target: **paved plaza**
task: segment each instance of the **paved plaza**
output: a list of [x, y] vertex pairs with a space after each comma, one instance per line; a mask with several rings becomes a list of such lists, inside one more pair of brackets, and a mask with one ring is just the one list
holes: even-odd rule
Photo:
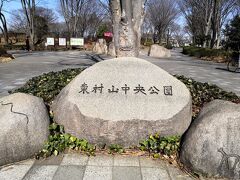
[[77, 154], [66, 154], [64, 155], [54, 156], [49, 158], [45, 160], [37, 160], [31, 159], [10, 165], [0, 168], [0, 179], [3, 180], [72, 180], [139, 180], [189, 180], [193, 178], [167, 162], [159, 160], [155, 160], [151, 158], [147, 157], [128, 156], [120, 155], [98, 155], [94, 157], [92, 156], [89, 157], [85, 155]]
[[[0, 63], [0, 96], [8, 95], [8, 90], [11, 90], [21, 86], [30, 78], [47, 72], [53, 71], [57, 71], [68, 68], [72, 68], [87, 67], [92, 65], [97, 62], [85, 55], [91, 52], [75, 51], [65, 51], [61, 52], [36, 52], [30, 53], [24, 52], [18, 53], [20, 52], [15, 53], [16, 60], [8, 63]], [[187, 77], [191, 77], [198, 81], [203, 82], [208, 82], [217, 85], [227, 91], [231, 91], [236, 93], [236, 94], [240, 95], [240, 73], [233, 73], [226, 70], [226, 65], [210, 62], [200, 60], [196, 58], [186, 56], [181, 54], [179, 49], [172, 51], [172, 57], [167, 59], [163, 59], [153, 58], [146, 56], [146, 53], [142, 53], [140, 57], [147, 60], [164, 69], [170, 73], [173, 74], [185, 75]], [[107, 56], [103, 56], [104, 60], [105, 59], [111, 58]]]

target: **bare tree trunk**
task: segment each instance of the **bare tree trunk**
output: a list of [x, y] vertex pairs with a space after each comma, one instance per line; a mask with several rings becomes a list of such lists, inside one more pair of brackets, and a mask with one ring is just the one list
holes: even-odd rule
[[125, 56], [138, 56], [139, 54], [140, 45], [141, 37], [141, 26], [143, 22], [144, 12], [144, 1], [142, 0], [112, 0], [110, 4], [111, 4], [111, 10], [113, 18], [113, 26], [114, 44], [116, 52], [116, 56], [118, 57]]
[[6, 45], [9, 44], [9, 38], [8, 33], [7, 22], [5, 16], [2, 12], [3, 10], [3, 6], [5, 2], [9, 2], [10, 0], [9, 1], [5, 0], [1, 0], [0, 3], [0, 20], [1, 24], [0, 28], [4, 36], [5, 43]]
[[27, 20], [28, 27], [30, 38], [30, 46], [32, 50], [35, 50], [35, 25], [34, 27], [35, 23], [35, 9], [36, 7], [35, 0], [21, 0], [23, 10]]
[[205, 10], [205, 25], [204, 34], [205, 38], [204, 39], [203, 46], [205, 49], [207, 45], [207, 41], [206, 37], [210, 34], [209, 33], [211, 26], [211, 21], [213, 13], [213, 4], [212, 0], [208, 0], [204, 3], [206, 3]]
[[7, 26], [6, 19], [4, 15], [4, 13], [3, 15], [0, 11], [0, 20], [2, 25], [1, 30], [4, 36], [5, 44], [5, 45], [9, 44], [8, 27], [7, 29]]

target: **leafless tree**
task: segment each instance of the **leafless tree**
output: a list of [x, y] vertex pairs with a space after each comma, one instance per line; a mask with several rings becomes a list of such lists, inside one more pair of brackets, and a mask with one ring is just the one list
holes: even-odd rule
[[193, 35], [193, 42], [196, 43], [198, 37], [199, 38], [203, 47], [206, 47], [207, 43], [207, 38], [210, 33], [211, 26], [211, 22], [213, 14], [214, 0], [204, 0], [206, 1], [198, 0], [183, 0], [179, 1], [179, 6], [181, 10], [187, 21], [188, 26], [191, 31]]
[[163, 37], [166, 32], [171, 24], [173, 23], [179, 13], [179, 10], [177, 9], [177, 5], [175, 0], [149, 0], [147, 4], [147, 13], [148, 13], [150, 18], [149, 18], [154, 28], [155, 32], [158, 36], [159, 44], [163, 43], [162, 42]]
[[188, 26], [192, 33], [193, 37], [193, 42], [195, 43], [197, 36], [203, 42], [199, 43], [205, 47], [209, 46], [208, 45], [207, 41], [211, 40], [211, 44], [210, 44], [212, 48], [214, 47], [218, 48], [219, 46], [221, 35], [221, 29], [226, 19], [231, 12], [233, 12], [236, 7], [236, 0], [204, 0], [206, 1], [198, 0], [180, 0], [179, 2], [179, 6], [183, 14], [186, 19]]
[[[87, 3], [84, 4], [81, 10], [81, 12], [79, 12], [77, 26], [77, 31], [80, 36], [84, 36], [84, 34], [92, 34], [96, 32], [97, 28], [107, 15], [105, 9], [103, 8], [98, 0], [87, 0]], [[99, 8], [96, 8], [97, 7]]]
[[35, 0], [21, 0], [21, 2], [24, 14], [26, 18], [27, 22], [28, 34], [29, 32], [30, 38], [30, 46], [33, 51], [35, 48], [35, 28], [34, 24], [35, 20], [36, 6]]
[[175, 23], [172, 23], [170, 26], [170, 35], [175, 41], [176, 43], [177, 41], [178, 45], [183, 46], [185, 42], [186, 38], [186, 31], [185, 33], [183, 29], [179, 24]]
[[219, 46], [221, 38], [221, 31], [224, 24], [226, 20], [230, 13], [234, 11], [236, 8], [236, 0], [214, 0], [214, 4], [212, 22], [212, 33], [211, 44], [211, 48], [219, 48]]
[[141, 35], [141, 26], [143, 22], [145, 12], [144, 11], [145, 0], [111, 0], [110, 3], [113, 24], [114, 46], [115, 46], [116, 54], [117, 57], [122, 56], [138, 56], [139, 54]]
[[6, 2], [10, 2], [10, 0], [1, 0], [0, 3], [0, 21], [1, 23], [0, 28], [4, 36], [5, 42], [7, 45], [9, 41], [8, 31], [7, 22], [4, 14], [3, 13], [3, 7]]
[[64, 18], [68, 29], [69, 35], [69, 37], [75, 37], [76, 35], [77, 29], [77, 25], [79, 18], [79, 13], [80, 13], [82, 9], [84, 4], [87, 3], [87, 0], [60, 0], [61, 12]]
[[[52, 9], [50, 9], [42, 7], [37, 7], [35, 8], [34, 27], [34, 45], [36, 45], [42, 41], [43, 39], [48, 33], [56, 22], [57, 18]], [[11, 24], [11, 26], [10, 27], [12, 31], [24, 33], [29, 31], [28, 22], [23, 9], [19, 9], [12, 13]]]

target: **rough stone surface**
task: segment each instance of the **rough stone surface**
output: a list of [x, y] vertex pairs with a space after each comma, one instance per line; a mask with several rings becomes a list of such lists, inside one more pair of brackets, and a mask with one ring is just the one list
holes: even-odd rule
[[221, 176], [229, 178], [240, 179], [240, 142], [239, 144], [240, 136], [240, 105], [235, 104], [230, 102], [219, 100], [215, 100], [204, 107], [199, 116], [193, 123], [190, 127], [185, 136], [181, 150], [181, 160], [185, 165], [193, 170], [198, 172], [203, 173], [209, 176]]
[[165, 57], [171, 57], [171, 55], [170, 50], [167, 49], [163, 47], [156, 44], [153, 45], [152, 44], [149, 50], [149, 56], [154, 57], [158, 57], [160, 58]]
[[99, 39], [95, 44], [93, 48], [93, 52], [100, 54], [107, 54], [108, 52], [108, 47], [107, 49], [106, 41], [103, 39]]
[[49, 117], [46, 108], [42, 99], [29, 95], [21, 93], [17, 93], [1, 98], [0, 101], [0, 157], [0, 165], [3, 165], [9, 163], [26, 159], [31, 157], [40, 150], [42, 149], [43, 144], [47, 139], [48, 135]]
[[108, 55], [113, 56], [111, 57], [116, 57], [115, 47], [113, 42], [112, 41], [109, 45], [108, 50]]
[[[184, 84], [160, 68], [144, 60], [131, 57], [133, 58], [118, 58], [97, 63], [84, 71], [79, 75], [67, 86], [63, 89], [53, 104], [53, 109], [55, 116], [55, 121], [60, 124], [64, 125], [66, 132], [70, 133], [80, 138], [85, 138], [94, 143], [105, 143], [109, 144], [116, 143], [127, 146], [132, 145], [137, 145], [140, 140], [153, 133], [159, 132], [163, 135], [182, 135], [188, 127], [191, 121], [191, 96], [188, 90]], [[172, 95], [164, 95], [164, 86], [172, 86]], [[89, 94], [83, 94], [82, 88], [85, 83], [88, 87]], [[92, 87], [100, 86], [103, 85], [102, 94], [98, 89], [95, 94]], [[145, 88], [144, 94], [140, 92], [137, 93], [136, 89], [139, 85]], [[119, 89], [118, 93], [109, 93], [109, 90], [112, 90], [112, 86]], [[130, 88], [126, 95], [122, 88], [125, 84]], [[158, 94], [150, 94], [151, 90], [155, 90]], [[154, 89], [154, 85], [158, 90]]]

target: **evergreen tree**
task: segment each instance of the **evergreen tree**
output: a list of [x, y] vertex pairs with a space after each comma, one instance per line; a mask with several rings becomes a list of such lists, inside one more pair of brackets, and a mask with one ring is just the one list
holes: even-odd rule
[[234, 17], [232, 21], [231, 21], [229, 25], [227, 25], [225, 30], [225, 34], [227, 38], [226, 45], [227, 48], [231, 48], [231, 49], [236, 51], [240, 51], [240, 16], [238, 15]]

